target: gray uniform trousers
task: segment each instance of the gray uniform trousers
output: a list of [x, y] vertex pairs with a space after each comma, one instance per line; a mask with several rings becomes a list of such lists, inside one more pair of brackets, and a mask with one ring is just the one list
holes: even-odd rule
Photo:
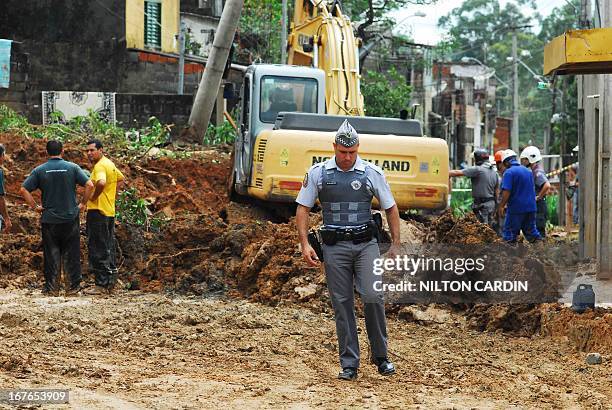
[[492, 200], [473, 205], [472, 208], [473, 212], [475, 213], [478, 220], [482, 223], [492, 226], [496, 223], [496, 202], [493, 198]]
[[382, 292], [374, 291], [374, 282], [382, 278], [373, 274], [373, 261], [380, 256], [376, 238], [369, 242], [354, 244], [350, 241], [340, 241], [332, 246], [322, 244], [327, 283], [335, 315], [336, 331], [338, 340], [340, 364], [342, 368], [351, 367], [358, 368], [360, 355], [355, 312], [354, 293], [354, 287], [361, 296], [364, 306], [364, 313], [367, 332], [373, 357], [387, 357], [387, 337], [385, 313]]

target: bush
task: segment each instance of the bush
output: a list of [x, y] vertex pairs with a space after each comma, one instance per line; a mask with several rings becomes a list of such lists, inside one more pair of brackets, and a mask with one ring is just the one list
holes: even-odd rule
[[209, 125], [203, 141], [204, 145], [230, 144], [234, 142], [236, 138], [236, 132], [232, 125], [226, 120], [221, 126], [214, 126], [210, 123]]
[[[472, 191], [461, 191], [457, 192], [453, 191], [451, 198], [451, 208], [453, 213], [456, 217], [460, 217], [469, 212], [471, 212], [471, 206], [473, 202]], [[452, 178], [452, 189], [471, 189], [471, 179], [464, 177], [459, 178]]]
[[132, 187], [120, 193], [117, 200], [117, 208], [116, 217], [119, 222], [143, 227], [147, 230], [154, 229], [159, 229], [163, 222], [162, 218], [153, 217], [147, 206], [146, 201], [138, 196], [138, 191]]

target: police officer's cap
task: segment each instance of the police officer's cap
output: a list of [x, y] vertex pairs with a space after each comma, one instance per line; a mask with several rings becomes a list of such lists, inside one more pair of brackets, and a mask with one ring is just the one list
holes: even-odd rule
[[359, 139], [357, 131], [352, 127], [348, 120], [345, 120], [339, 128], [336, 134], [335, 139], [336, 143], [348, 148], [354, 146], [359, 143]]

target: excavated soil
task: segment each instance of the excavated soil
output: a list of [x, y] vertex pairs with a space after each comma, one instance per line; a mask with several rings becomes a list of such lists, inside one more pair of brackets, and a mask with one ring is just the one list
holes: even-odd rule
[[[389, 305], [390, 337], [400, 374], [389, 382], [367, 370], [357, 385], [340, 384], [332, 379], [336, 370], [335, 336], [324, 272], [307, 266], [301, 257], [293, 218], [279, 223], [278, 214], [249, 202], [229, 203], [225, 193], [225, 178], [229, 169], [229, 153], [222, 151], [202, 151], [183, 159], [146, 157], [136, 161], [113, 158], [154, 215], [168, 219], [158, 231], [125, 224], [117, 225], [119, 293], [112, 298], [49, 298], [38, 295], [43, 282], [38, 215], [23, 206], [18, 194], [20, 184], [33, 167], [45, 161], [44, 142], [0, 133], [0, 141], [7, 146], [8, 158], [4, 167], [13, 229], [10, 235], [0, 235], [0, 305], [0, 383], [5, 386], [62, 385], [75, 389], [76, 407], [211, 407], [225, 404], [268, 407], [289, 406], [496, 407], [523, 406], [604, 408], [612, 397], [610, 386], [601, 381], [611, 379], [610, 356], [604, 356], [603, 366], [586, 366], [583, 352], [595, 350], [610, 354], [610, 314], [602, 311], [579, 315], [557, 305], [462, 305], [437, 307], [433, 320], [428, 306]], [[494, 232], [470, 216], [458, 220], [446, 212], [438, 217], [410, 217], [402, 223], [402, 234], [408, 244], [434, 243], [455, 245], [500, 244]], [[528, 257], [501, 264], [518, 266], [519, 275], [538, 275], [547, 280], [557, 274], [531, 252]], [[86, 168], [90, 167], [81, 147], [67, 144], [65, 157]], [[83, 274], [87, 283], [94, 281], [87, 271], [85, 239], [82, 243]], [[311, 226], [321, 221], [313, 214]]]

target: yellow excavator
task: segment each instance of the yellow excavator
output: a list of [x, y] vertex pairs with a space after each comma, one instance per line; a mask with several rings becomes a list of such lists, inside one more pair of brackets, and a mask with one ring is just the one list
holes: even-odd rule
[[339, 126], [347, 117], [360, 136], [359, 156], [383, 168], [399, 209], [443, 209], [447, 206], [448, 190], [448, 148], [445, 140], [424, 137], [419, 121], [364, 116], [363, 96], [360, 91], [360, 78], [358, 46], [350, 19], [343, 15], [339, 1], [327, 2], [323, 0], [296, 0], [288, 43], [288, 65], [260, 64], [252, 65], [247, 68], [241, 91], [239, 134], [234, 145], [232, 168], [228, 184], [230, 196], [247, 196], [268, 202], [293, 203], [300, 189], [304, 175], [310, 166], [333, 156], [332, 141]]

